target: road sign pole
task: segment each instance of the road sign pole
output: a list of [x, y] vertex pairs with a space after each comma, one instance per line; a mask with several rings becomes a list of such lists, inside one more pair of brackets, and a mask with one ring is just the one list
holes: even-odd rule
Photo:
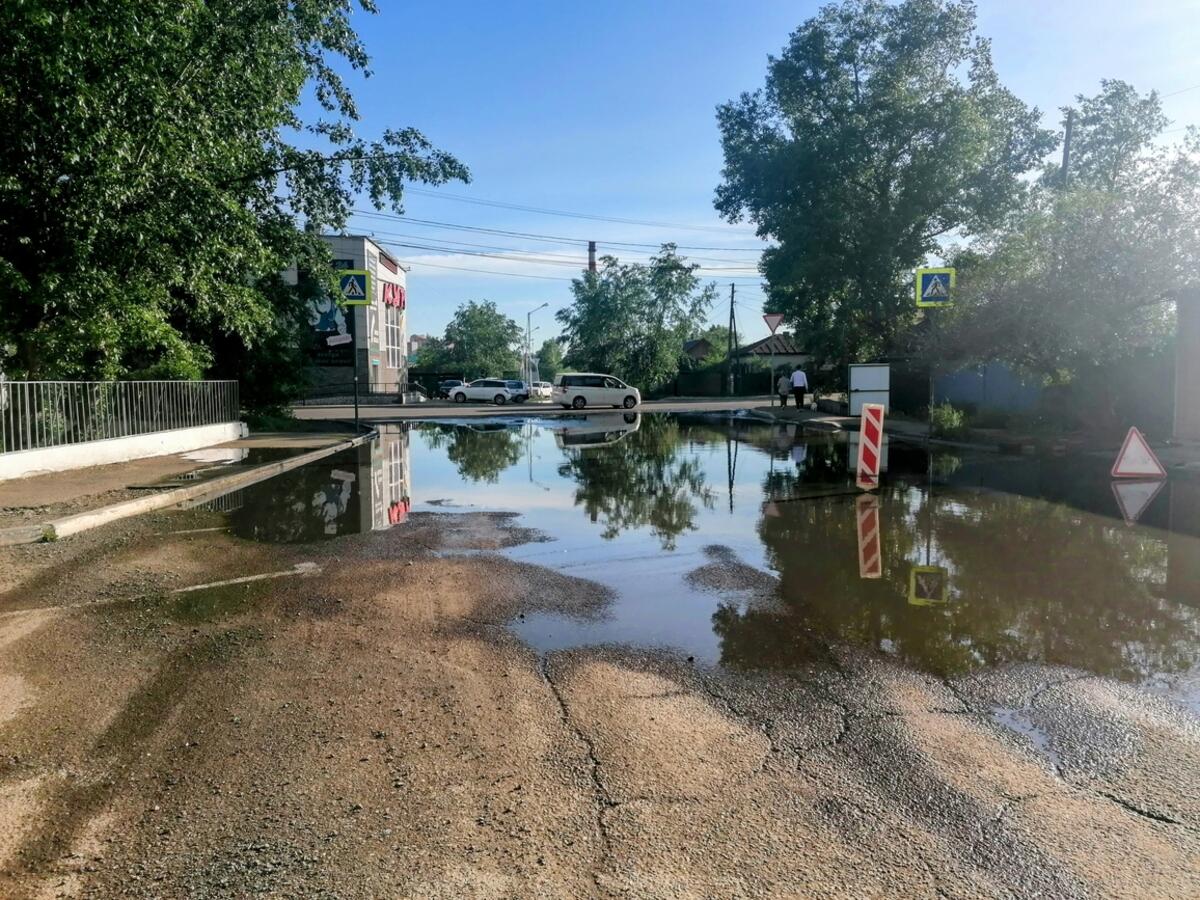
[[357, 367], [357, 359], [355, 363], [354, 386], [354, 414], [355, 430], [359, 430], [359, 377]]

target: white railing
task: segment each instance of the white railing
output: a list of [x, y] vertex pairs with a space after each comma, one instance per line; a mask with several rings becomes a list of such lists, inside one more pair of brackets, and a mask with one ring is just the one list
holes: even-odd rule
[[237, 381], [135, 381], [108, 382], [0, 381], [0, 452], [31, 450], [184, 428], [233, 422], [239, 419], [238, 385]]

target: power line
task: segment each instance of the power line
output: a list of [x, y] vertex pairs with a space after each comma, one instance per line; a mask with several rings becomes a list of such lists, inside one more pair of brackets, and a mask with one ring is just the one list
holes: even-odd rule
[[[451, 230], [459, 230], [521, 238], [550, 243], [571, 245], [586, 244], [588, 239], [517, 231], [445, 222], [404, 216], [376, 211], [354, 209], [353, 213], [359, 216], [404, 222], [416, 225]], [[676, 244], [677, 249], [726, 252], [761, 253], [762, 249], [754, 248], [719, 246], [703, 246]], [[646, 248], [656, 250], [661, 249], [661, 243], [607, 240], [597, 238], [597, 243], [609, 246], [620, 247]]]
[[479, 269], [447, 265], [427, 262], [423, 260], [403, 260], [398, 260], [405, 265], [416, 267], [431, 267], [459, 271], [491, 275], [500, 275], [505, 276], [570, 282], [575, 279], [555, 276], [547, 276]]
[[[587, 265], [583, 260], [571, 261], [561, 258], [554, 258], [525, 255], [511, 255], [428, 244], [421, 244], [380, 239], [379, 243], [389, 247], [426, 250], [435, 252], [482, 257], [545, 266], [564, 266], [569, 268], [582, 270]], [[715, 276], [725, 277], [732, 273], [744, 271], [758, 271], [752, 267], [716, 266], [699, 266], [697, 271], [709, 273]], [[736, 276], [732, 277], [753, 278], [758, 276]]]
[[425, 244], [421, 244], [384, 240], [379, 241], [386, 246], [442, 252], [520, 262], [541, 265], [565, 266], [570, 268], [581, 269], [586, 266], [586, 261], [568, 261], [560, 258], [554, 259], [547, 257], [542, 257], [523, 255], [514, 256], [477, 250], [470, 250]]
[[470, 197], [411, 187], [406, 187], [407, 192], [435, 198], [484, 206], [572, 218], [651, 227], [659, 227], [727, 234], [736, 233], [724, 228], [714, 226], [694, 225], [628, 218], [604, 216], [543, 208]]
[[[502, 246], [463, 241], [444, 238], [436, 238], [440, 243], [505, 252], [528, 253], [535, 252], [520, 247]], [[687, 256], [685, 259], [726, 264], [712, 268], [728, 268], [741, 271], [757, 271], [757, 267], [745, 265], [750, 260], [737, 260], [700, 256]], [[370, 234], [374, 237], [381, 236], [387, 238], [401, 238], [427, 242], [434, 239], [423, 236], [384, 231], [372, 230]], [[541, 256], [570, 261], [574, 264], [585, 264], [586, 260], [580, 256], [542, 251]], [[648, 263], [644, 251], [634, 251], [642, 255], [637, 258], [625, 257], [628, 261]], [[397, 246], [416, 246], [398, 243]]]
[[1162, 99], [1174, 96], [1194, 90], [1200, 89], [1200, 83], [1195, 85], [1160, 95]]

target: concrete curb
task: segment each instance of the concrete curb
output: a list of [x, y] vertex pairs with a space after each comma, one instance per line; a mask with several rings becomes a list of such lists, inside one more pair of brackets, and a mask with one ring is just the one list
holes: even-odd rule
[[254, 484], [331, 455], [359, 446], [376, 437], [378, 433], [373, 430], [354, 438], [282, 460], [262, 464], [246, 471], [194, 485], [190, 485], [76, 514], [35, 526], [19, 526], [0, 530], [0, 547], [41, 541], [53, 541], [122, 519], [166, 508], [184, 502], [226, 492]]

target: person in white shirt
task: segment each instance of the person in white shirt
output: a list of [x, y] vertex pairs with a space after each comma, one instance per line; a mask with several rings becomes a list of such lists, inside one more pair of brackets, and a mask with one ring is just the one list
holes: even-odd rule
[[791, 383], [796, 402], [798, 408], [804, 408], [804, 397], [808, 387], [808, 382], [806, 374], [798, 364], [791, 376]]

